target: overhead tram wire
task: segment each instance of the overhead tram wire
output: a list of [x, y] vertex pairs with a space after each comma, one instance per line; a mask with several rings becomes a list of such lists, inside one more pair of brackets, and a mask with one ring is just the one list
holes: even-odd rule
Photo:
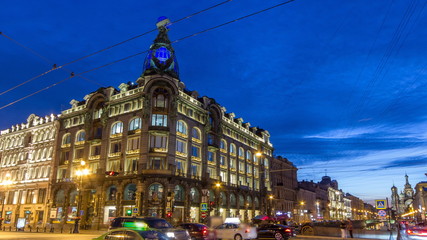
[[[55, 63], [39, 53], [31, 48], [26, 46], [15, 39], [1, 32], [0, 31], [0, 35], [2, 35], [14, 43], [30, 52], [34, 55], [40, 58], [52, 66], [52, 69], [40, 75], [36, 76], [36, 78], [42, 76], [58, 68]], [[16, 88], [25, 84], [26, 83], [31, 81], [35, 79], [35, 78], [31, 78], [31, 79], [15, 86], [5, 91], [0, 93], [0, 96]], [[79, 76], [79, 77], [95, 84], [102, 87], [104, 85], [102, 85], [95, 81], [83, 76]], [[74, 71], [65, 68], [61, 68], [70, 74]]]
[[[52, 64], [54, 67], [34, 77], [0, 93], [0, 96], [23, 85], [32, 81], [51, 72], [82, 60], [100, 53], [110, 49], [128, 42], [148, 34], [153, 32], [157, 30], [158, 29], [153, 29], [151, 30], [146, 32], [130, 38], [102, 49], [89, 54], [59, 66], [54, 65]], [[233, 0], [228, 0], [224, 1], [214, 5], [207, 8], [191, 14], [185, 17], [179, 19], [175, 21], [171, 22], [171, 24], [174, 24], [186, 19], [187, 19], [204, 12], [212, 9], [219, 6], [232, 1]], [[33, 50], [24, 46], [23, 45], [18, 43], [18, 45], [19, 45], [29, 50], [34, 54], [38, 56], [46, 61], [50, 61]], [[7, 38], [13, 41], [15, 41], [3, 33], [1, 31], [0, 34]]]
[[[362, 113], [368, 101], [367, 99], [372, 95], [372, 90], [375, 85], [383, 76], [384, 71], [390, 58], [394, 54], [395, 50], [401, 43], [402, 32], [406, 29], [408, 22], [410, 21], [415, 9], [416, 4], [415, 0], [413, 0], [408, 6], [405, 12], [396, 29], [393, 34], [392, 39], [388, 45], [386, 51], [380, 60], [374, 72], [373, 76], [369, 82], [368, 81], [368, 86], [362, 95], [361, 100], [355, 107], [355, 112], [351, 115], [356, 118]], [[346, 129], [343, 134], [347, 136], [356, 128], [355, 124], [350, 124], [351, 120], [349, 118], [347, 126], [348, 125], [352, 126]], [[342, 149], [344, 147], [344, 143], [341, 141], [338, 146]]]
[[[14, 101], [1, 107], [0, 106], [0, 110], [12, 105], [25, 99], [43, 91], [55, 86], [65, 81], [74, 77], [100, 69], [114, 64], [134, 57], [148, 52], [150, 50], [145, 50], [145, 51], [134, 54], [114, 61], [83, 72], [75, 74], [72, 74], [72, 76], [66, 78], [51, 85], [37, 91], [21, 98]], [[177, 43], [181, 41], [198, 35], [218, 28], [247, 18], [261, 13], [292, 2], [297, 1], [295, 0], [290, 0], [280, 3], [268, 8], [252, 13], [227, 22], [198, 32], [184, 37], [174, 41], [171, 43]]]

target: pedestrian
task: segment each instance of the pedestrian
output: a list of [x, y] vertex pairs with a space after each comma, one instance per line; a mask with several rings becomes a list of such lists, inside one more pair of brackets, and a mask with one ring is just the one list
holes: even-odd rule
[[348, 218], [348, 220], [346, 224], [346, 227], [349, 233], [351, 239], [352, 237], [353, 239], [353, 226], [352, 222], [350, 218]]
[[340, 225], [339, 225], [341, 233], [341, 238], [343, 239], [347, 238], [346, 229], [346, 225], [345, 221], [340, 221]]

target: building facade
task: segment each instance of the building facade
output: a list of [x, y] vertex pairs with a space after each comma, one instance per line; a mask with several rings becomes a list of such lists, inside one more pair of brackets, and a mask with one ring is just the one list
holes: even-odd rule
[[234, 113], [227, 113], [225, 108], [211, 98], [198, 96], [197, 91], [189, 91], [179, 79], [178, 67], [174, 51], [167, 36], [167, 28], [160, 26], [158, 35], [150, 49], [144, 64], [143, 74], [133, 83], [121, 84], [118, 90], [112, 87], [102, 88], [85, 96], [82, 101], [72, 100], [70, 109], [63, 111], [60, 117], [51, 195], [52, 203], [50, 210], [52, 220], [57, 223], [71, 222], [75, 219], [81, 219], [81, 224], [94, 228], [103, 226], [116, 216], [130, 215], [138, 215], [164, 217], [174, 223], [186, 221], [201, 222], [206, 216], [239, 217], [244, 221], [248, 221], [255, 216], [266, 212], [266, 196], [271, 193], [271, 180], [269, 171], [272, 158], [273, 148], [268, 131], [254, 127], [240, 118], [236, 118]]
[[25, 123], [15, 125], [8, 129], [1, 131], [0, 136], [0, 168], [1, 214], [2, 222], [0, 225], [7, 227], [11, 226], [16, 227], [32, 226], [33, 227], [44, 227], [49, 217], [47, 210], [51, 200], [48, 197], [50, 193], [51, 166], [55, 155], [55, 141], [58, 127], [57, 116], [53, 115], [42, 117], [31, 114]]
[[270, 172], [271, 176], [272, 191], [273, 197], [270, 201], [271, 201], [273, 210], [271, 214], [277, 217], [289, 218], [293, 218], [293, 210], [295, 209], [295, 205], [297, 201], [297, 191], [298, 187], [297, 174], [297, 169], [292, 162], [285, 158], [280, 157], [272, 158], [271, 168]]

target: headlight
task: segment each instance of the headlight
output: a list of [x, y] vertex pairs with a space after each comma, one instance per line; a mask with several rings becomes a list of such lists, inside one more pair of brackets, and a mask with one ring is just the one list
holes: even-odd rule
[[168, 232], [166, 233], [167, 237], [174, 238], [175, 238], [175, 234], [172, 232]]

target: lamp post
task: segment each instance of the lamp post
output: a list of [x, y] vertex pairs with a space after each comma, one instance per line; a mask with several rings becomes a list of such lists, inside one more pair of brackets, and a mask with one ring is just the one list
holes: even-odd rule
[[222, 183], [218, 182], [215, 184], [216, 194], [217, 199], [216, 204], [216, 215], [219, 216], [220, 214], [220, 205], [222, 204], [221, 199], [220, 192], [221, 184]]
[[80, 210], [82, 201], [82, 197], [83, 183], [82, 184], [83, 176], [89, 175], [89, 169], [87, 168], [85, 168], [85, 161], [81, 161], [80, 170], [79, 168], [76, 172], [76, 175], [79, 176], [78, 193], [77, 211], [75, 219], [75, 223], [73, 233], [79, 233], [79, 228], [80, 214]]
[[304, 220], [300, 222], [304, 222], [305, 218], [304, 208], [305, 202], [303, 201], [300, 202], [301, 210], [300, 216], [302, 216], [302, 220]]
[[273, 213], [272, 215], [273, 206], [272, 202], [274, 198], [274, 196], [273, 195], [269, 195], [268, 198], [268, 202], [269, 200], [268, 204], [268, 208], [267, 215], [270, 217], [272, 217]]
[[11, 176], [8, 172], [5, 177], [6, 177], [5, 180], [2, 181], [1, 186], [2, 184], [5, 188], [5, 190], [2, 197], [2, 205], [0, 219], [0, 231], [2, 226], [3, 220], [5, 200], [6, 200], [7, 187], [12, 184], [12, 180], [11, 182], [10, 177]]

